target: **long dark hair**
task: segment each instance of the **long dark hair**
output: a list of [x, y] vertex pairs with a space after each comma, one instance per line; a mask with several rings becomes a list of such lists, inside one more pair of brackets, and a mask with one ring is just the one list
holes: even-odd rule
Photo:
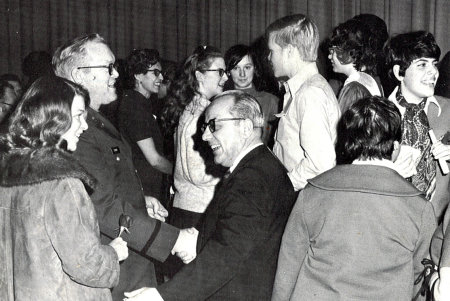
[[198, 46], [195, 50], [184, 62], [181, 68], [176, 73], [168, 94], [166, 103], [161, 116], [164, 131], [167, 136], [173, 135], [177, 126], [178, 126], [179, 119], [186, 106], [191, 102], [196, 94], [198, 94], [199, 84], [196, 77], [195, 72], [209, 69], [214, 59], [223, 57], [221, 53], [217, 48], [209, 46]]
[[52, 147], [59, 147], [60, 137], [71, 128], [72, 119], [71, 108], [74, 97], [78, 95], [84, 99], [86, 106], [89, 104], [89, 96], [86, 90], [79, 85], [60, 77], [54, 76], [46, 76], [38, 79], [34, 82], [24, 94], [11, 118], [8, 132], [0, 141], [1, 150], [6, 151], [10, 149], [40, 148], [45, 146]]

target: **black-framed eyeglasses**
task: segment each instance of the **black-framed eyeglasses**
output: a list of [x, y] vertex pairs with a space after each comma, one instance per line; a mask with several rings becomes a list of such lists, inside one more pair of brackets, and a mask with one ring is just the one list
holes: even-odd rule
[[154, 77], [159, 77], [160, 74], [163, 74], [164, 75], [162, 70], [156, 69], [148, 69], [145, 71], [150, 72], [154, 72], [152, 73], [156, 76]]
[[226, 72], [227, 71], [221, 68], [217, 68], [219, 69], [205, 69], [201, 70], [202, 72], [209, 71], [214, 71], [218, 72], [220, 77], [222, 77]]
[[210, 119], [207, 123], [203, 123], [201, 127], [201, 131], [205, 133], [207, 126], [212, 134], [213, 133], [216, 131], [216, 122], [221, 121], [230, 121], [241, 120], [245, 120], [245, 118], [227, 118], [217, 119], [213, 118], [215, 119]]
[[105, 65], [89, 66], [85, 66], [77, 67], [77, 69], [83, 69], [100, 68], [107, 68], [108, 70], [109, 75], [112, 76], [114, 72], [115, 69], [116, 71], [116, 67], [115, 63], [110, 63], [109, 65]]

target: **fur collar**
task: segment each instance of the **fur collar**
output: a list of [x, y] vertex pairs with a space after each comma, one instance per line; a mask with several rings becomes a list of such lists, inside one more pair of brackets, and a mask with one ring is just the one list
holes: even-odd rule
[[84, 169], [70, 153], [59, 149], [44, 147], [37, 149], [30, 149], [10, 150], [9, 152], [2, 154], [0, 162], [0, 186], [4, 186], [8, 187], [22, 185], [27, 185], [40, 183], [46, 181], [69, 178], [76, 178], [81, 180], [88, 189], [95, 189], [96, 180], [84, 170]]

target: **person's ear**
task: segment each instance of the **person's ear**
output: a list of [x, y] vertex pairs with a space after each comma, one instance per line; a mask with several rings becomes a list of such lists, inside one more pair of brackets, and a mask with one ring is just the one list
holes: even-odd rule
[[394, 65], [393, 68], [393, 72], [394, 76], [398, 79], [396, 80], [403, 81], [404, 76], [401, 76], [400, 73], [400, 66], [398, 65]]
[[196, 69], [195, 74], [196, 80], [200, 83], [204, 81], [204, 75], [205, 77], [204, 73], [201, 72], [197, 70]]
[[74, 82], [78, 84], [82, 84], [82, 83], [84, 76], [84, 75], [80, 73], [83, 72], [83, 71], [77, 68], [73, 68], [71, 72], [71, 80]]
[[399, 155], [401, 146], [399, 142], [398, 141], [394, 141], [393, 144], [393, 148], [392, 157], [391, 161], [395, 162], [397, 159]]
[[83, 86], [83, 85], [86, 81], [90, 81], [95, 80], [95, 76], [90, 73], [92, 72], [86, 72], [83, 70], [77, 68], [73, 68], [71, 72], [72, 81]]
[[293, 53], [294, 55], [295, 47], [291, 44], [289, 44], [285, 47], [287, 48], [288, 56], [291, 57], [292, 57]]
[[136, 74], [134, 75], [135, 81], [135, 86], [138, 86], [138, 83], [141, 83], [142, 81], [143, 74]]
[[250, 137], [252, 135], [253, 131], [253, 124], [251, 120], [249, 119], [245, 119], [241, 121], [241, 130], [244, 138], [246, 139]]

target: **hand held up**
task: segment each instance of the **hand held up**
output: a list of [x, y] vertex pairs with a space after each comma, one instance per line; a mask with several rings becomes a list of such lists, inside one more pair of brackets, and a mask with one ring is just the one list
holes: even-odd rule
[[120, 237], [117, 238], [111, 241], [109, 245], [114, 248], [118, 256], [119, 261], [125, 260], [128, 256], [128, 251], [127, 242], [126, 242]]

